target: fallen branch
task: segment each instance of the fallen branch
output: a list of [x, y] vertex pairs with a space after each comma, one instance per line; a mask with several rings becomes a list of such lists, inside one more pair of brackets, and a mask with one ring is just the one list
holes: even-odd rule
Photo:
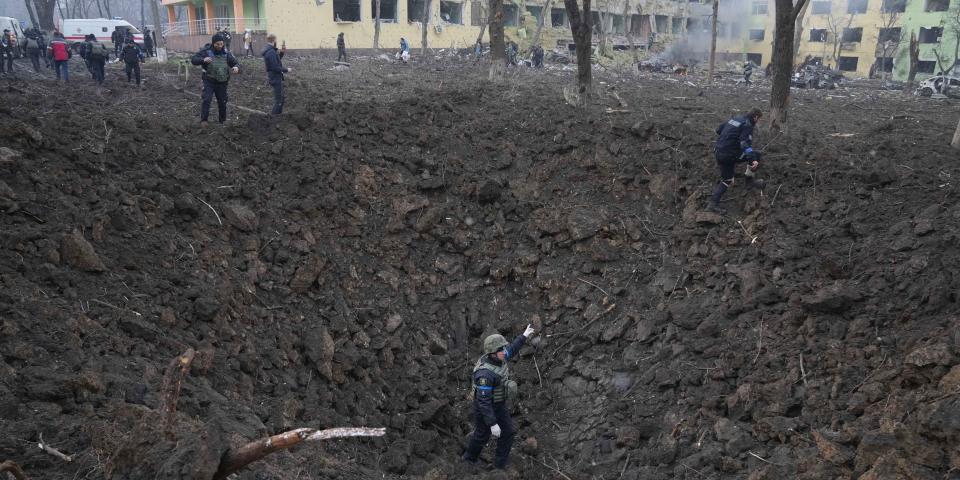
[[757, 353], [752, 363], [755, 364], [759, 358], [762, 348], [763, 319], [761, 318], [759, 329], [757, 345]]
[[48, 445], [44, 442], [42, 436], [40, 432], [39, 437], [38, 447], [42, 450], [49, 454], [58, 458], [68, 463], [73, 462], [73, 456], [67, 455], [52, 447]]
[[[597, 317], [576, 330], [561, 333], [563, 334], [572, 333], [582, 331], [586, 329], [594, 323], [616, 307], [616, 304], [611, 304], [607, 309], [600, 313]], [[578, 337], [574, 336], [569, 339], [558, 347], [553, 353], [555, 354], [560, 351], [564, 347]], [[558, 336], [562, 334], [560, 334], [555, 334], [551, 336]]]
[[751, 451], [748, 451], [748, 455], [749, 454], [754, 457], [765, 463], [776, 466], [780, 466], [779, 464], [772, 462], [761, 457], [757, 454]]
[[222, 221], [219, 215], [215, 209], [208, 203], [202, 199], [198, 197], [195, 196], [197, 199], [213, 211], [218, 221], [219, 225], [223, 225]]
[[570, 477], [565, 474], [560, 470], [559, 471], [559, 467], [552, 467], [542, 460], [540, 460], [541, 464], [542, 464], [546, 467], [552, 470], [559, 475], [567, 480], [572, 480]]
[[17, 480], [29, 480], [29, 478], [24, 474], [19, 465], [12, 461], [7, 460], [0, 464], [0, 473], [6, 472], [12, 475]]
[[602, 288], [596, 284], [582, 278], [578, 277], [577, 276], [577, 280], [594, 287], [596, 288], [609, 297], [610, 295], [609, 293]]
[[802, 353], [801, 353], [799, 358], [801, 375], [805, 387], [808, 387], [807, 378], [806, 379], [807, 376], [805, 372]]
[[257, 461], [274, 452], [292, 447], [303, 442], [322, 441], [336, 438], [359, 437], [380, 437], [386, 434], [386, 428], [381, 428], [352, 427], [354, 428], [335, 428], [323, 430], [318, 430], [311, 428], [300, 428], [251, 442], [236, 449], [228, 451], [222, 459], [218, 470], [214, 476], [214, 480], [222, 480], [250, 464]]
[[191, 347], [182, 354], [173, 359], [168, 366], [164, 374], [161, 390], [161, 405], [162, 427], [168, 439], [175, 440], [174, 428], [176, 416], [176, 409], [180, 394], [182, 383], [189, 370], [196, 353]]

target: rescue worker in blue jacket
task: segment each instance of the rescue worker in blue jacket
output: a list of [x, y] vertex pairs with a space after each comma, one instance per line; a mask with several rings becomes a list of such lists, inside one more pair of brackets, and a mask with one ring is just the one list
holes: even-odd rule
[[273, 90], [274, 96], [274, 105], [271, 113], [275, 115], [282, 114], [284, 99], [283, 84], [284, 78], [284, 74], [292, 72], [292, 68], [282, 66], [282, 59], [286, 51], [285, 47], [278, 50], [276, 46], [277, 40], [276, 35], [269, 34], [266, 40], [267, 44], [262, 55], [263, 56], [268, 77], [268, 82]]
[[473, 390], [474, 429], [463, 457], [464, 462], [475, 465], [483, 448], [491, 436], [498, 438], [493, 467], [505, 470], [516, 431], [509, 412], [507, 401], [516, 395], [517, 383], [510, 378], [510, 369], [507, 361], [517, 357], [525, 341], [534, 335], [535, 331], [532, 325], [528, 325], [523, 334], [518, 336], [509, 344], [501, 334], [494, 334], [485, 338], [483, 343], [484, 355], [478, 359], [473, 372]]
[[755, 171], [759, 168], [760, 154], [753, 149], [753, 131], [762, 116], [762, 112], [758, 109], [753, 109], [743, 115], [735, 117], [720, 125], [716, 131], [718, 137], [715, 148], [715, 155], [720, 173], [720, 179], [714, 189], [707, 208], [714, 213], [725, 214], [726, 210], [720, 206], [721, 199], [726, 190], [734, 184], [736, 163], [750, 162], [745, 174], [747, 187], [753, 189], [763, 189], [763, 181], [754, 178]]

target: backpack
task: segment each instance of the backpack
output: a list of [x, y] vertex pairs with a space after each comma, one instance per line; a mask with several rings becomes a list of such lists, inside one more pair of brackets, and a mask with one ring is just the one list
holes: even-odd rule
[[28, 38], [25, 43], [25, 48], [28, 50], [35, 50], [40, 48], [38, 41], [34, 38]]
[[87, 51], [87, 60], [101, 60], [106, 59], [107, 55], [107, 51], [105, 47], [102, 43], [98, 42], [88, 42]]
[[225, 83], [229, 81], [230, 75], [230, 68], [228, 64], [226, 55], [214, 55], [212, 50], [208, 52], [208, 56], [214, 59], [208, 66], [207, 64], [206, 73], [209, 79], [219, 83]]

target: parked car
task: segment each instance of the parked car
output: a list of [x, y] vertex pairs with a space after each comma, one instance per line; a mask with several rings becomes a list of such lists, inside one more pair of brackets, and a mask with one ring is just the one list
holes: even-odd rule
[[960, 98], [960, 77], [945, 75], [936, 75], [921, 82], [915, 92], [918, 96], [929, 97], [936, 93], [942, 94], [945, 84], [949, 85], [946, 94], [951, 97]]
[[0, 17], [0, 33], [4, 29], [9, 29], [14, 33], [17, 39], [17, 44], [19, 48], [14, 53], [16, 58], [20, 58], [24, 53], [24, 48], [26, 37], [20, 23], [16, 18], [8, 17]]
[[124, 20], [98, 18], [100, 19], [64, 19], [62, 22], [62, 27], [61, 31], [70, 45], [76, 42], [83, 42], [86, 35], [90, 34], [94, 34], [98, 40], [109, 48], [113, 48], [113, 44], [111, 36], [115, 29], [120, 26], [121, 30], [130, 29], [133, 34], [135, 42], [142, 46], [143, 44], [143, 34], [138, 29], [128, 22]]

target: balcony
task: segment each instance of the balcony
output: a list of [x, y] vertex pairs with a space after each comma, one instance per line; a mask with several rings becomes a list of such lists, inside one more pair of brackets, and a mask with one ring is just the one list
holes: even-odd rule
[[192, 21], [188, 21], [169, 23], [163, 24], [162, 33], [165, 37], [177, 36], [200, 35], [211, 35], [225, 27], [232, 32], [237, 32], [243, 29], [249, 29], [255, 32], [265, 32], [267, 28], [266, 20], [262, 18], [212, 18]]

